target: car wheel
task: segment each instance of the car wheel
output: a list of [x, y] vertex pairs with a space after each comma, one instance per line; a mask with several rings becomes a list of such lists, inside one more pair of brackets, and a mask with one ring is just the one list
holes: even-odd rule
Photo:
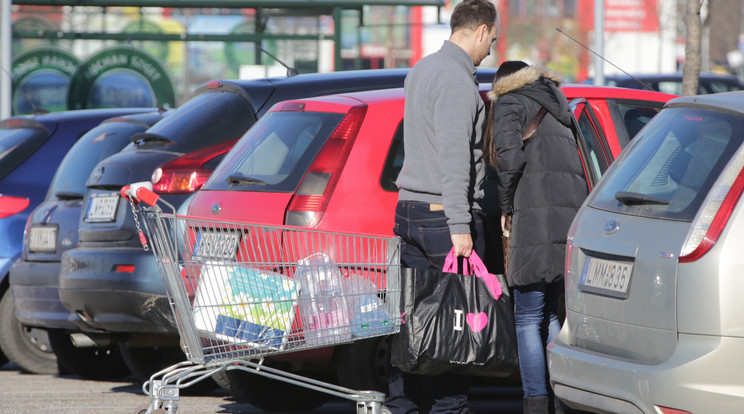
[[[238, 400], [247, 402], [264, 411], [279, 412], [302, 412], [312, 410], [333, 399], [329, 394], [290, 384], [284, 381], [272, 379], [256, 374], [240, 370], [235, 369], [224, 372], [229, 382], [229, 386], [222, 386]], [[321, 380], [327, 380], [327, 378], [311, 375], [311, 377]], [[273, 363], [271, 366], [280, 369], [284, 368]]]
[[[120, 353], [125, 363], [137, 379], [138, 381], [143, 383], [150, 380], [150, 377], [155, 373], [187, 359], [183, 351], [178, 346], [138, 347], [132, 347], [124, 343], [119, 343], [119, 349]], [[220, 387], [214, 380], [208, 378], [180, 390], [181, 394], [186, 395], [203, 395], [208, 394]]]
[[35, 374], [47, 374], [56, 375], [61, 373], [56, 357], [50, 346], [46, 329], [27, 327], [23, 325], [16, 319], [13, 299], [10, 290], [5, 290], [0, 301], [0, 348], [6, 357], [24, 371]]
[[87, 379], [102, 380], [122, 378], [131, 374], [130, 370], [123, 360], [117, 346], [101, 347], [77, 347], [72, 343], [69, 332], [54, 329], [48, 331], [49, 341], [60, 365], [72, 373]]
[[1, 349], [0, 351], [0, 367], [1, 367], [8, 363], [9, 361]]
[[341, 386], [357, 390], [365, 390], [387, 392], [387, 379], [389, 352], [389, 342], [386, 337], [377, 337], [337, 346], [334, 351], [334, 356], [338, 379]]

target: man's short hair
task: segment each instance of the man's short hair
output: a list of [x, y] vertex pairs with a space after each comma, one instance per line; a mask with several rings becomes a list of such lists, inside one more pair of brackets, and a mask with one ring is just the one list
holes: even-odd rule
[[494, 4], [487, 0], [464, 0], [455, 7], [451, 16], [450, 22], [450, 26], [453, 33], [459, 30], [465, 29], [474, 30], [479, 26], [485, 24], [490, 32], [497, 20], [497, 12]]

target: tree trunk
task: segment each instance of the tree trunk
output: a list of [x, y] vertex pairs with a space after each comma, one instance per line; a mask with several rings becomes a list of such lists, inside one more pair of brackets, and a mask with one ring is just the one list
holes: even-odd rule
[[682, 95], [688, 96], [697, 94], [698, 85], [702, 62], [701, 51], [701, 8], [703, 0], [687, 0], [686, 11], [686, 26], [687, 30], [685, 50], [685, 61], [683, 69], [683, 82]]

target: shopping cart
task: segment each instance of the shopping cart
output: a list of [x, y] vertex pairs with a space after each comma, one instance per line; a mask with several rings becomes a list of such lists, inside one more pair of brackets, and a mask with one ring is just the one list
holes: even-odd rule
[[150, 404], [136, 408], [136, 414], [164, 413], [173, 414], [177, 411], [180, 390], [222, 371], [240, 370], [354, 401], [358, 413], [380, 414], [385, 395], [379, 392], [355, 390], [280, 370], [264, 364], [264, 358], [278, 354], [337, 345], [398, 332], [400, 327], [400, 242], [394, 237], [338, 233], [286, 226], [273, 226], [177, 215], [175, 208], [153, 192], [150, 184], [146, 182], [123, 187], [121, 193], [130, 203], [143, 247], [154, 254], [171, 304], [187, 360], [155, 373], [143, 386], [143, 391], [150, 396]]

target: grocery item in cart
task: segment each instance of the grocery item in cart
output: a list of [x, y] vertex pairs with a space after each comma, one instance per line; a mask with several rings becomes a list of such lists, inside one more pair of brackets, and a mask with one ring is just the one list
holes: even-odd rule
[[199, 332], [206, 337], [249, 346], [276, 349], [282, 349], [288, 339], [296, 311], [298, 295], [298, 285], [294, 280], [281, 274], [244, 266], [207, 263], [201, 269], [194, 302], [194, 321]]
[[353, 338], [362, 338], [393, 333], [395, 327], [392, 321], [392, 317], [389, 313], [385, 311], [383, 301], [378, 295], [378, 288], [374, 282], [361, 276], [353, 275], [343, 280], [343, 287], [344, 295], [347, 299], [351, 321], [351, 329]]
[[343, 292], [342, 275], [339, 269], [327, 255], [319, 253], [298, 261], [297, 270], [294, 277], [300, 284], [299, 310], [306, 344], [311, 345], [321, 345], [351, 339], [351, 328], [347, 302]]

